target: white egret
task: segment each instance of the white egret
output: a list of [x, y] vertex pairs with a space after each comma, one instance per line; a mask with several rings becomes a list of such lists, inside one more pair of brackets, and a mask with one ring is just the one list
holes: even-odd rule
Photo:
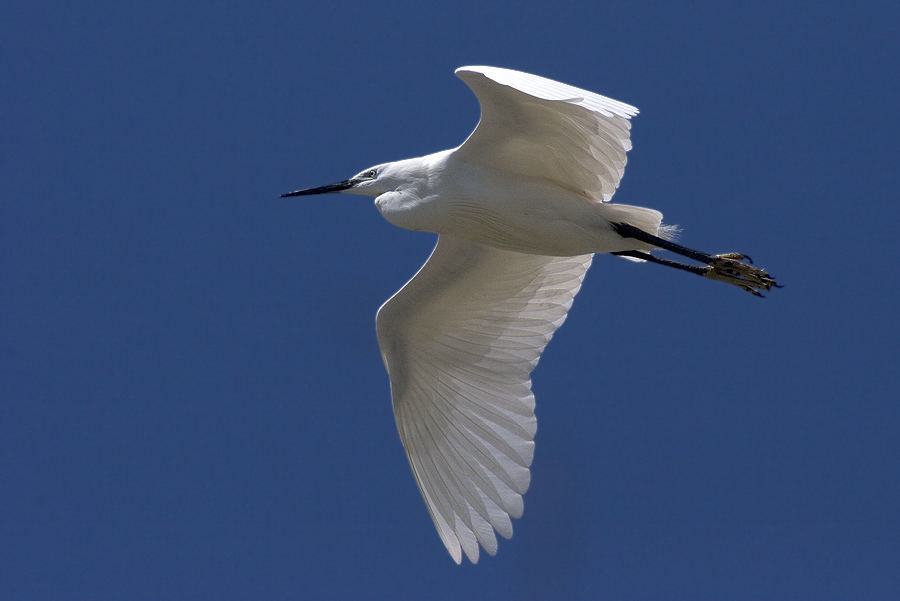
[[[460, 147], [422, 157], [376, 165], [341, 183], [287, 193], [284, 197], [339, 192], [374, 196], [377, 209], [393, 225], [440, 234], [435, 249], [421, 270], [377, 311], [377, 338], [389, 376], [397, 426], [416, 480], [441, 539], [457, 564], [464, 554], [477, 563], [480, 545], [491, 555], [498, 549], [495, 531], [507, 539], [513, 534], [510, 518], [523, 515], [522, 497], [529, 485], [536, 424], [530, 374], [555, 330], [562, 324], [595, 253], [612, 253], [636, 260], [659, 263], [732, 284], [757, 295], [777, 285], [766, 272], [746, 264], [741, 254], [708, 255], [670, 242], [659, 211], [609, 202], [623, 175], [630, 139], [630, 118], [639, 112], [632, 106], [549, 79], [505, 69], [481, 66], [460, 68], [455, 73], [474, 91], [481, 105], [481, 119], [474, 131]], [[654, 249], [665, 249], [702, 263], [694, 266], [649, 255]]]

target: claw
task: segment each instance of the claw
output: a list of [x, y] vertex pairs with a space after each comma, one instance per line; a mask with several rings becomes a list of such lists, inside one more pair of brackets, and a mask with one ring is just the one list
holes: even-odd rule
[[774, 287], [782, 287], [775, 282], [773, 277], [763, 270], [742, 262], [743, 258], [750, 262], [750, 258], [739, 253], [728, 253], [719, 255], [715, 255], [704, 276], [737, 286], [759, 297], [763, 297], [759, 290], [769, 290]]

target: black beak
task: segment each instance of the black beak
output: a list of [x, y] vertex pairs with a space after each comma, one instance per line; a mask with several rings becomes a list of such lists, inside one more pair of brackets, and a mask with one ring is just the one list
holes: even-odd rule
[[281, 197], [288, 197], [319, 194], [334, 192], [337, 192], [351, 188], [356, 185], [357, 180], [350, 179], [342, 182], [314, 188], [299, 190], [287, 193], [281, 195]]

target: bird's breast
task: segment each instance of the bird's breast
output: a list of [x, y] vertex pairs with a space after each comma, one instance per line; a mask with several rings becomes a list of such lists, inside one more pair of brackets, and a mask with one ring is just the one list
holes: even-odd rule
[[375, 200], [376, 208], [387, 221], [399, 227], [412, 230], [438, 231], [434, 227], [439, 221], [435, 205], [427, 198], [423, 199], [417, 191], [409, 189], [400, 188], [380, 195]]

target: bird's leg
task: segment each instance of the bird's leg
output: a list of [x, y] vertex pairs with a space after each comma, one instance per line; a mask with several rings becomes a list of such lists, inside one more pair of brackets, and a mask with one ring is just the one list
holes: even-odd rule
[[780, 287], [768, 273], [743, 261], [752, 262], [749, 257], [738, 253], [731, 253], [712, 255], [690, 249], [646, 232], [626, 223], [613, 223], [613, 227], [618, 234], [624, 238], [632, 238], [675, 253], [705, 264], [705, 267], [693, 266], [652, 256], [648, 253], [637, 251], [616, 252], [611, 254], [642, 259], [647, 261], [680, 269], [737, 286], [757, 296], [762, 296], [760, 290], [769, 290], [774, 287]]

